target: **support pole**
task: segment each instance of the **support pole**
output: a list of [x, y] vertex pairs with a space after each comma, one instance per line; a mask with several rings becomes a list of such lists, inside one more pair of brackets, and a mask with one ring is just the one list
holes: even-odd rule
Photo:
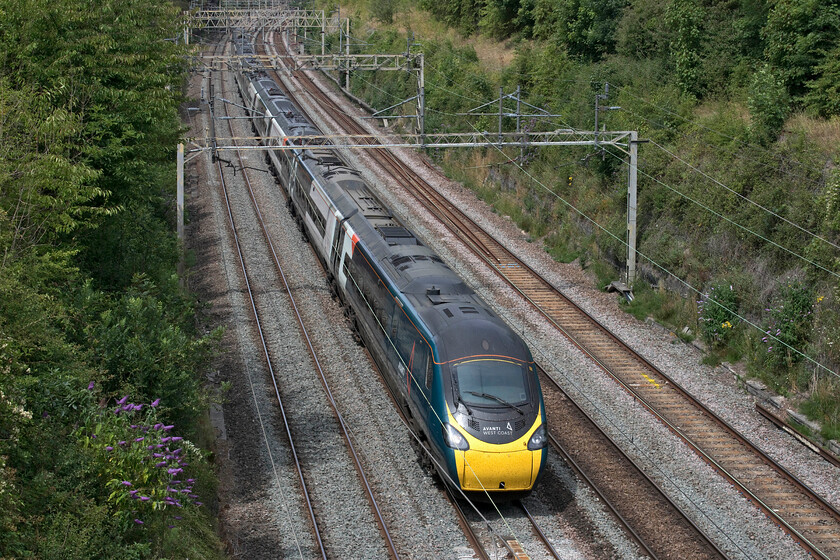
[[350, 41], [350, 20], [349, 16], [346, 20], [346, 30], [345, 51], [348, 58], [348, 69], [345, 73], [345, 89], [348, 93], [350, 90], [350, 73], [349, 69]]
[[179, 143], [177, 147], [177, 181], [176, 204], [176, 217], [177, 239], [179, 247], [179, 258], [177, 271], [180, 283], [183, 288], [184, 284], [185, 258], [184, 213], [184, 143]]
[[637, 190], [638, 154], [638, 131], [631, 131], [629, 147], [630, 155], [628, 182], [627, 228], [628, 238], [627, 269], [627, 283], [631, 290], [635, 280], [636, 274], [636, 240]]
[[420, 56], [419, 85], [419, 118], [420, 140], [421, 145], [425, 144], [425, 97], [424, 74], [424, 56], [422, 52]]
[[[520, 96], [521, 86], [517, 85], [516, 96], [517, 107], [516, 112], [516, 131], [518, 135], [521, 134], [521, 100]], [[520, 146], [520, 163], [524, 163], [524, 146]]]
[[321, 32], [321, 52], [322, 56], [325, 55], [325, 45], [326, 27], [326, 23], [325, 12], [323, 9], [321, 12], [322, 27]]
[[498, 127], [498, 139], [500, 146], [502, 143], [502, 137], [503, 129], [502, 131], [503, 121], [503, 100], [504, 96], [502, 86], [499, 89], [499, 104]]

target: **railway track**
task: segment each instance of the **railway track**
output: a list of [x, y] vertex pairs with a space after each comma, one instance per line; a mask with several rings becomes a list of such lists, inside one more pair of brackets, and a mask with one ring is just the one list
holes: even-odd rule
[[[567, 395], [553, 379], [541, 370], [540, 374], [549, 425], [563, 426], [563, 430], [552, 430], [549, 435], [551, 445], [591, 487], [595, 488], [600, 498], [609, 506], [625, 528], [634, 538], [644, 553], [652, 558], [685, 560], [693, 558], [699, 559], [726, 558], [725, 554], [705, 535], [617, 445], [614, 441], [591, 420], [572, 398]], [[662, 531], [663, 524], [669, 528], [667, 532]]]
[[[759, 449], [653, 365], [637, 353], [518, 258], [416, 174], [395, 155], [384, 149], [370, 149], [371, 155], [421, 204], [462, 239], [464, 243], [530, 304], [543, 315], [567, 338], [606, 372], [697, 454], [812, 555], [821, 558], [840, 558], [840, 512]], [[305, 76], [299, 75], [300, 82], [309, 94], [330, 111], [332, 118], [351, 134], [367, 133], [354, 119], [342, 111]]]
[[[242, 154], [236, 151], [238, 166], [242, 172], [241, 179], [245, 185], [255, 214], [278, 275], [282, 282], [282, 288], [294, 312], [301, 335], [304, 339], [318, 377], [339, 427], [349, 454], [352, 458], [360, 482], [386, 545], [389, 557], [398, 559], [400, 555], [391, 537], [388, 525], [382, 514], [357, 452], [346, 424], [333, 396], [319, 357], [297, 304], [295, 296], [287, 280], [280, 259], [264, 222], [261, 210], [253, 189], [247, 162], [242, 159]], [[246, 257], [239, 239], [238, 229], [231, 203], [230, 193], [221, 160], [217, 160], [218, 173], [228, 216], [229, 223], [256, 326], [257, 336], [268, 368], [285, 430], [320, 557], [328, 558], [327, 549], [324, 543], [302, 463], [298, 456], [294, 437], [283, 401], [281, 386], [282, 382], [278, 377], [264, 331], [259, 305], [250, 281]], [[231, 134], [235, 136], [231, 119], [227, 121]], [[225, 81], [221, 80], [220, 92], [225, 95]], [[228, 107], [225, 103], [226, 117]]]

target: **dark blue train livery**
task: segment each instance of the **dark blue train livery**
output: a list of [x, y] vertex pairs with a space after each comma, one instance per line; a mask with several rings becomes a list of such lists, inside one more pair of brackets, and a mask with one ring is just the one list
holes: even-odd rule
[[[391, 391], [446, 482], [480, 498], [520, 497], [533, 489], [546, 463], [546, 420], [540, 386], [533, 359], [525, 343], [437, 255], [404, 226], [372, 192], [359, 173], [326, 146], [322, 149], [309, 144], [306, 149], [268, 150], [268, 158], [289, 199], [289, 207], [310, 240], [329, 275], [330, 284], [343, 303], [351, 324], [377, 363]], [[245, 60], [235, 77], [258, 132], [273, 147], [289, 142], [288, 137], [322, 134], [267, 74]], [[236, 42], [239, 55], [253, 54], [250, 39], [242, 36]]]

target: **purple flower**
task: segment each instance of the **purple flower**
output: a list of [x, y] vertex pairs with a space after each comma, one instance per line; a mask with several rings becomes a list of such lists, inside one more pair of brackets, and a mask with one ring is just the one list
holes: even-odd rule
[[168, 527], [169, 529], [173, 529], [176, 527], [173, 525], [169, 525]]
[[153, 401], [150, 406], [153, 408], [156, 408], [159, 404], [161, 399], [159, 398]]
[[150, 497], [142, 496], [140, 498], [141, 501], [149, 501], [150, 499]]
[[165, 425], [163, 428], [164, 431], [169, 431], [175, 426], [173, 425]]
[[134, 522], [138, 524], [142, 525], [145, 523], [139, 519], [134, 519]]
[[121, 484], [125, 486], [132, 486], [132, 483], [128, 481], [122, 481]]
[[49, 413], [45, 411], [45, 412], [42, 413], [42, 418], [46, 419], [47, 418], [49, 417]]
[[158, 463], [154, 466], [158, 467], [162, 467], [167, 465], [167, 462], [165, 461], [163, 461]]
[[179, 520], [183, 519], [182, 518], [181, 516], [174, 516], [174, 519]]
[[116, 408], [114, 411], [115, 416], [116, 415], [119, 415], [120, 411], [121, 412], [120, 408]]
[[179, 480], [174, 480], [170, 481], [170, 484], [179, 484], [182, 482]]
[[194, 502], [196, 506], [201, 506], [204, 504], [201, 502], [198, 501]]
[[128, 398], [128, 395], [125, 396], [119, 400], [118, 400], [116, 404], [119, 405], [124, 405], [126, 402]]
[[123, 446], [127, 445], [126, 444], [126, 441], [120, 441], [119, 440], [118, 445]]
[[112, 451], [114, 448], [111, 446], [106, 446], [105, 449], [107, 451]]
[[143, 405], [141, 404], [137, 404], [132, 406], [134, 411], [139, 411], [142, 409]]
[[179, 468], [171, 468], [167, 471], [169, 475], [174, 475], [178, 473], [183, 471], [183, 469]]
[[179, 441], [183, 440], [183, 437], [179, 436], [173, 436], [172, 438], [171, 436], [171, 441], [176, 442], [174, 441]]
[[148, 445], [147, 448], [149, 450], [153, 450], [155, 447], [155, 445]]
[[133, 410], [133, 407], [134, 405], [130, 403], [122, 405], [121, 410], [126, 411]]
[[144, 439], [144, 437], [139, 437], [134, 440], [136, 442], [142, 442]]
[[153, 429], [158, 430], [162, 428], [163, 428], [164, 425], [161, 423], [156, 423], [153, 427]]
[[129, 493], [132, 497], [139, 492], [139, 490], [133, 489], [134, 490], [130, 490]]
[[186, 480], [188, 481], [187, 482], [192, 484], [193, 483], [195, 482], [195, 479], [190, 478]]
[[171, 438], [169, 437], [164, 437], [159, 440], [163, 443], [169, 442]]
[[92, 381], [89, 384], [87, 389], [89, 390], [89, 391], [94, 389], [95, 383], [96, 382]]

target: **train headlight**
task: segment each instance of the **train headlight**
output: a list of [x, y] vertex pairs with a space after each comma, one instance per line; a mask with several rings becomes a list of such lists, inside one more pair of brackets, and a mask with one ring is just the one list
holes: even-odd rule
[[461, 450], [469, 450], [469, 444], [460, 432], [450, 424], [447, 423], [443, 425], [443, 434], [445, 442], [450, 448]]
[[546, 447], [547, 443], [547, 434], [546, 425], [542, 423], [535, 431], [532, 435], [529, 441], [527, 446], [529, 450], [538, 450]]

